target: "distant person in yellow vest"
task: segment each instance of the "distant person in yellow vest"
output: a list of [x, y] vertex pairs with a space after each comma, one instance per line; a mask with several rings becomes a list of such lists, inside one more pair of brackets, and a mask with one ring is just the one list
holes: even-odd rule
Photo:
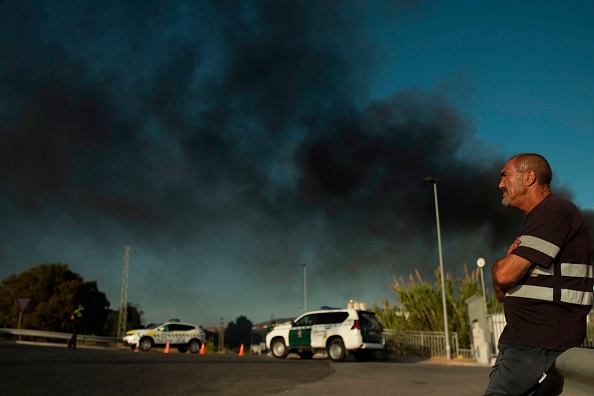
[[72, 336], [68, 344], [68, 348], [76, 349], [77, 335], [80, 329], [82, 323], [84, 307], [82, 305], [78, 305], [78, 307], [71, 316], [72, 326]]

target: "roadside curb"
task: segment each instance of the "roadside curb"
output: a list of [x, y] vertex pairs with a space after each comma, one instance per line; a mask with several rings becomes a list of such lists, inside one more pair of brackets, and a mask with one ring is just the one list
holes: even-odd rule
[[462, 366], [489, 367], [492, 365], [488, 364], [481, 364], [474, 360], [470, 359], [456, 358], [448, 360], [446, 357], [436, 357], [424, 358], [416, 356], [405, 356], [389, 354], [387, 356], [387, 360], [402, 363], [426, 364], [439, 365]]

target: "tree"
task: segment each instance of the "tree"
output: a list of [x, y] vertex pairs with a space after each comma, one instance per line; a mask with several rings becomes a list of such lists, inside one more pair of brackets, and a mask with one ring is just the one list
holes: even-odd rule
[[[141, 310], [139, 305], [128, 303], [127, 314], [126, 329], [129, 330], [137, 329], [141, 329], [146, 327], [142, 318], [144, 312]], [[119, 321], [119, 310], [109, 310], [107, 314], [107, 318], [105, 324], [105, 328], [108, 335], [112, 337], [116, 337], [117, 336]]]
[[77, 295], [77, 300], [82, 301], [82, 303], [85, 307], [85, 319], [83, 323], [82, 331], [89, 334], [102, 335], [108, 335], [109, 333], [106, 328], [105, 325], [107, 318], [110, 304], [104, 293], [100, 292], [98, 289], [96, 280], [89, 282], [85, 282]]
[[19, 313], [15, 303], [15, 297], [20, 296], [32, 297], [23, 317], [21, 327], [31, 329], [67, 332], [71, 330], [70, 316], [79, 304], [85, 305], [85, 318], [81, 332], [88, 334], [106, 335], [105, 324], [109, 302], [104, 294], [98, 290], [96, 282], [85, 282], [81, 276], [71, 271], [65, 263], [41, 264], [18, 275], [11, 275], [0, 283], [0, 317], [5, 327], [17, 327]]
[[[436, 284], [431, 285], [423, 281], [417, 269], [415, 273], [416, 277], [410, 274], [408, 285], [401, 277], [400, 282], [393, 276], [393, 282], [390, 286], [397, 294], [401, 307], [391, 307], [387, 298], [381, 297], [382, 307], [372, 306], [378, 318], [385, 328], [399, 330], [444, 331], [443, 311], [441, 287], [441, 279], [439, 270], [435, 270]], [[466, 263], [464, 267], [465, 274], [464, 278], [457, 278], [458, 290], [454, 296], [451, 274], [446, 274], [445, 285], [449, 331], [458, 333], [458, 339], [462, 348], [470, 348], [471, 340], [470, 327], [468, 315], [468, 308], [465, 301], [473, 295], [480, 294], [479, 275], [479, 268], [469, 273]], [[490, 309], [496, 309], [498, 303], [492, 296], [489, 300]]]
[[233, 348], [239, 348], [241, 344], [247, 345], [251, 345], [251, 335], [253, 323], [244, 316], [241, 316], [236, 319], [236, 323], [230, 321], [224, 333], [224, 337], [225, 343], [229, 346]]
[[[408, 318], [404, 325], [410, 330], [443, 331], [443, 313], [441, 291], [439, 272], [436, 270], [437, 278], [437, 288], [423, 281], [418, 271], [415, 270], [417, 282], [411, 273], [409, 277], [410, 283], [407, 285], [402, 278], [400, 282], [394, 277], [390, 288], [394, 290], [398, 296], [399, 300], [408, 312]], [[446, 295], [451, 293], [451, 280], [449, 276], [446, 276], [445, 287], [446, 285]]]

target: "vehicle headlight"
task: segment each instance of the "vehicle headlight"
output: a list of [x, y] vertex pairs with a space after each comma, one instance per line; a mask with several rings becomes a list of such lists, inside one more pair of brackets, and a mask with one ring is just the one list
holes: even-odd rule
[[128, 334], [123, 337], [123, 340], [126, 341], [130, 342], [134, 341], [138, 338], [137, 335], [138, 334], [133, 333], [132, 334]]

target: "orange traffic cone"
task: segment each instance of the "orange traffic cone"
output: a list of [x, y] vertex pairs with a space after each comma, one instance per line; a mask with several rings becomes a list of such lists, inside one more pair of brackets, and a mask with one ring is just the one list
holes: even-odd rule
[[170, 353], [170, 346], [168, 341], [166, 344], [166, 346], [164, 352], [166, 354]]
[[245, 345], [241, 344], [240, 349], [238, 355], [239, 356], [244, 356], [244, 346]]
[[207, 353], [205, 351], [205, 343], [202, 343], [201, 346], [199, 353], [199, 354], [203, 354]]

